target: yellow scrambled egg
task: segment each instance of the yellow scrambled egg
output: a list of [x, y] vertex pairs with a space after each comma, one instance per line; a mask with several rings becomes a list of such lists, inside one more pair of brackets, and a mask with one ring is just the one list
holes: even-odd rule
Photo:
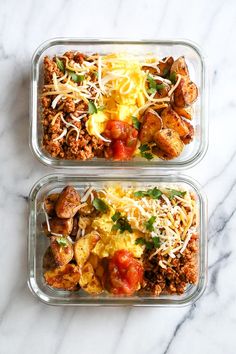
[[122, 233], [111, 230], [114, 223], [111, 218], [115, 211], [111, 211], [97, 218], [95, 218], [91, 226], [98, 231], [100, 236], [100, 239], [93, 250], [93, 253], [97, 255], [100, 258], [111, 256], [113, 255], [115, 251], [123, 249], [130, 251], [134, 256], [138, 258], [142, 255], [143, 251], [143, 247], [135, 244], [135, 239], [141, 236], [134, 230], [132, 234], [127, 231]]
[[132, 116], [137, 115], [137, 110], [145, 104], [146, 100], [143, 90], [144, 83], [146, 75], [142, 68], [141, 64], [133, 57], [131, 58], [123, 54], [112, 54], [103, 57], [102, 80], [106, 80], [105, 88], [105, 92], [103, 93], [102, 102], [98, 103], [105, 107], [103, 111], [91, 115], [86, 125], [89, 134], [97, 136], [97, 133], [101, 134], [105, 129], [107, 119], [108, 120], [118, 120], [127, 122], [127, 123], [132, 124]]

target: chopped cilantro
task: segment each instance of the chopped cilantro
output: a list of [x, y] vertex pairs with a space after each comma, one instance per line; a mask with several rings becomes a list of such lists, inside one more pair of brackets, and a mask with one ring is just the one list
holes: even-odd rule
[[146, 144], [141, 145], [139, 146], [140, 154], [143, 157], [149, 160], [153, 159], [153, 156], [151, 152], [150, 147]]
[[145, 191], [138, 191], [134, 193], [134, 196], [137, 197], [149, 197], [153, 199], [159, 199], [161, 197], [162, 193], [157, 187], [152, 188], [154, 189], [149, 189]]
[[149, 88], [151, 89], [155, 89], [156, 91], [156, 83], [154, 79], [153, 80], [152, 76], [149, 75], [151, 74], [148, 74], [147, 79], [149, 83]]
[[146, 240], [142, 237], [138, 238], [137, 238], [135, 242], [135, 244], [139, 244], [144, 245], [146, 244]]
[[63, 61], [61, 60], [57, 57], [56, 58], [56, 63], [58, 68], [63, 72], [65, 72], [65, 69]]
[[70, 70], [67, 70], [68, 73], [73, 81], [79, 83], [77, 82], [82, 82], [84, 79], [84, 75], [78, 75], [74, 72]]
[[172, 72], [169, 77], [169, 80], [173, 83], [171, 84], [175, 84], [177, 80], [177, 76], [175, 72]]
[[57, 237], [56, 240], [59, 245], [59, 246], [66, 247], [68, 244], [66, 239], [62, 237]]
[[156, 236], [152, 238], [153, 242], [155, 248], [159, 248], [160, 246], [160, 238]]
[[121, 213], [119, 212], [115, 212], [115, 214], [110, 218], [115, 222], [121, 217]]
[[98, 112], [97, 108], [94, 102], [90, 100], [88, 103], [88, 112], [89, 114], [93, 114]]
[[138, 119], [136, 118], [138, 117], [132, 116], [132, 120], [134, 128], [138, 130], [139, 130], [140, 126], [140, 123]]
[[144, 145], [140, 145], [139, 149], [141, 153], [144, 152], [151, 150], [150, 149], [150, 147], [146, 144], [142, 144]]
[[141, 245], [145, 245], [145, 246], [147, 250], [151, 250], [151, 249], [160, 247], [160, 241], [159, 237], [154, 237], [149, 241], [148, 242], [145, 238], [141, 237], [139, 238], [137, 238], [135, 242], [136, 245], [140, 244]]
[[120, 212], [116, 212], [112, 217], [112, 219], [115, 223], [112, 227], [112, 231], [113, 231], [119, 230], [121, 234], [122, 233], [125, 231], [132, 233], [133, 231], [130, 224], [129, 223], [126, 217], [122, 217]]
[[147, 230], [151, 232], [152, 231], [154, 231], [154, 227], [153, 225], [156, 219], [156, 216], [151, 216], [148, 221], [144, 223], [145, 226]]
[[174, 189], [168, 189], [169, 193], [168, 191], [168, 196], [171, 201], [175, 196], [184, 197], [186, 193], [186, 192], [179, 191]]
[[148, 160], [150, 160], [154, 158], [154, 157], [151, 153], [147, 152], [145, 153], [143, 153], [142, 157], [143, 157]]
[[102, 200], [98, 198], [94, 198], [94, 199], [92, 203], [96, 210], [97, 210], [104, 213], [108, 210], [108, 207], [106, 203]]
[[163, 84], [157, 84], [155, 80], [148, 74], [147, 79], [149, 83], [149, 86], [148, 93], [153, 94], [160, 90], [164, 88], [166, 86], [162, 83]]

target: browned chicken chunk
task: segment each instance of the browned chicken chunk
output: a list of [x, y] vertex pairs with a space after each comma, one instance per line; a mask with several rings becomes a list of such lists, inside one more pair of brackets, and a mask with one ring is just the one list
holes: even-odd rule
[[196, 101], [198, 94], [198, 89], [196, 85], [186, 77], [187, 78], [181, 78], [179, 84], [174, 92], [174, 104], [178, 107], [184, 107], [188, 106], [192, 104]]
[[191, 106], [187, 107], [178, 107], [173, 104], [172, 106], [175, 112], [179, 114], [178, 115], [185, 118], [189, 120], [192, 120], [193, 110], [193, 108]]
[[76, 290], [78, 289], [78, 285], [80, 278], [81, 273], [79, 267], [73, 264], [66, 264], [66, 265], [56, 268], [56, 269], [45, 272], [44, 277], [47, 284], [55, 288], [67, 290]]
[[[96, 210], [93, 205], [92, 202], [91, 194], [87, 199], [85, 203], [86, 205], [79, 209], [79, 214], [83, 216], [88, 216], [92, 214], [92, 213], [96, 211]], [[94, 198], [98, 197], [97, 196], [97, 193], [93, 191], [92, 193]]]
[[174, 130], [178, 133], [180, 137], [183, 137], [187, 135], [189, 131], [187, 126], [184, 121], [170, 106], [162, 111], [161, 115], [163, 123], [163, 125], [165, 128], [169, 128]]
[[79, 193], [75, 190], [75, 188], [71, 186], [66, 186], [60, 194], [56, 203], [55, 207], [56, 213], [59, 218], [71, 218], [75, 215], [78, 210], [78, 206], [80, 205], [80, 197]]
[[[157, 145], [158, 148], [166, 154], [166, 159], [171, 158], [173, 158], [179, 156], [183, 149], [184, 145], [180, 138], [178, 133], [175, 131], [171, 129], [162, 129], [155, 134], [155, 141]], [[153, 148], [153, 153], [155, 153], [155, 151]], [[162, 156], [157, 155], [160, 157]]]
[[184, 143], [185, 144], [187, 145], [188, 144], [193, 140], [194, 134], [194, 129], [193, 127], [189, 122], [185, 121], [185, 123], [188, 128], [188, 134], [184, 137], [181, 138], [181, 139]]
[[73, 227], [73, 218], [66, 219], [62, 219], [57, 217], [52, 217], [49, 221], [50, 228], [50, 232], [47, 228], [47, 224], [45, 230], [45, 223], [43, 224], [45, 233], [48, 234], [52, 233], [64, 235], [70, 235], [71, 232]]
[[174, 61], [172, 66], [170, 72], [173, 73], [179, 74], [183, 76], [188, 76], [189, 78], [189, 72], [188, 67], [186, 63], [185, 58], [182, 56], [180, 57]]
[[173, 57], [169, 57], [167, 58], [163, 58], [162, 61], [159, 62], [158, 67], [160, 71], [158, 75], [164, 77], [166, 77], [169, 73], [173, 63], [174, 63], [174, 61]]
[[50, 194], [44, 201], [44, 208], [48, 215], [50, 216], [54, 215], [55, 211], [55, 205], [59, 195], [59, 193], [53, 193], [55, 194]]
[[43, 258], [43, 268], [46, 270], [51, 270], [56, 268], [57, 266], [57, 265], [54, 258], [51, 247], [49, 246], [46, 251]]
[[50, 238], [50, 244], [53, 256], [54, 256], [55, 261], [58, 266], [62, 266], [69, 263], [72, 259], [74, 254], [73, 249], [73, 247], [70, 241], [63, 237], [53, 236], [51, 237]]
[[150, 109], [145, 112], [143, 120], [139, 134], [139, 138], [142, 144], [144, 144], [153, 141], [155, 133], [162, 128], [162, 121], [160, 117], [154, 110]]

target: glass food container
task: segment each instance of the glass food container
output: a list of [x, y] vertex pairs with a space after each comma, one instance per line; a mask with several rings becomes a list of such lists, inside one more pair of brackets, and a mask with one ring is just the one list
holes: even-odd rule
[[[191, 167], [201, 160], [206, 151], [208, 142], [207, 111], [207, 99], [205, 71], [205, 65], [203, 57], [198, 47], [191, 42], [178, 40], [159, 40], [155, 41], [151, 40], [130, 41], [114, 40], [87, 40], [64, 38], [60, 38], [46, 41], [38, 48], [33, 57], [32, 66], [31, 88], [30, 127], [30, 143], [31, 149], [35, 156], [43, 163], [55, 168], [72, 168], [87, 167], [94, 169], [101, 166], [103, 169], [120, 167], [132, 169], [136, 168], [143, 169], [149, 169], [158, 168], [170, 170], [185, 169]], [[178, 158], [171, 160], [163, 160], [156, 158], [151, 160], [147, 160], [141, 157], [136, 157], [132, 160], [123, 162], [107, 160], [103, 158], [97, 158], [85, 161], [79, 160], [69, 160], [53, 158], [42, 148], [42, 132], [40, 99], [43, 83], [43, 58], [47, 55], [51, 56], [62, 54], [68, 50], [80, 51], [83, 53], [97, 53], [104, 54], [108, 53], [127, 52], [133, 54], [140, 54], [151, 53], [160, 58], [168, 56], [172, 56], [176, 58], [180, 56], [185, 56], [189, 69], [191, 79], [197, 84], [199, 91], [199, 96], [194, 106], [194, 111], [193, 124], [195, 127], [195, 135], [193, 140], [189, 145], [185, 146], [184, 150]]]
[[[77, 305], [122, 306], [126, 305], [143, 306], [170, 307], [184, 306], [194, 303], [202, 294], [206, 285], [207, 269], [207, 222], [206, 199], [200, 187], [192, 178], [181, 175], [161, 174], [154, 176], [141, 176], [137, 177], [133, 175], [117, 177], [112, 174], [102, 177], [102, 171], [97, 169], [94, 175], [75, 175], [55, 174], [44, 177], [35, 184], [31, 191], [29, 199], [30, 210], [29, 223], [28, 250], [28, 284], [32, 293], [44, 303], [52, 305]], [[111, 183], [118, 183], [124, 187], [134, 186], [142, 189], [146, 187], [151, 187], [164, 185], [167, 187], [179, 186], [191, 190], [196, 196], [199, 219], [198, 231], [199, 239], [198, 268], [198, 280], [196, 285], [188, 285], [184, 294], [180, 295], [142, 296], [138, 295], [126, 297], [122, 296], [116, 297], [116, 296], [104, 293], [96, 296], [87, 294], [81, 290], [74, 292], [53, 289], [45, 283], [43, 275], [43, 269], [42, 264], [43, 256], [49, 244], [49, 240], [44, 234], [42, 228], [42, 222], [45, 221], [45, 216], [42, 210], [42, 203], [45, 197], [49, 194], [61, 191], [65, 185], [73, 185], [78, 191], [82, 191], [92, 185], [97, 188]]]

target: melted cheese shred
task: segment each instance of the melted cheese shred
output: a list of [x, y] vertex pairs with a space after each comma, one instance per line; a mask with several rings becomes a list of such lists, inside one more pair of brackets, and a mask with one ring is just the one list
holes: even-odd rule
[[[115, 185], [104, 189], [98, 192], [99, 197], [116, 212], [120, 212], [122, 216], [126, 216], [134, 232], [145, 237], [148, 241], [153, 237], [158, 237], [160, 241], [160, 247], [156, 248], [151, 257], [155, 254], [168, 255], [173, 258], [185, 251], [189, 241], [193, 235], [197, 235], [197, 202], [194, 194], [190, 191], [184, 190], [185, 194], [181, 197], [177, 196], [173, 198], [169, 198], [169, 189], [157, 186], [162, 192], [161, 198], [157, 199], [153, 199], [148, 196], [138, 197], [134, 196], [134, 188], [124, 189], [120, 186]], [[152, 231], [147, 231], [146, 224], [152, 216], [156, 217]], [[175, 189], [182, 191], [182, 190], [175, 186]]]

